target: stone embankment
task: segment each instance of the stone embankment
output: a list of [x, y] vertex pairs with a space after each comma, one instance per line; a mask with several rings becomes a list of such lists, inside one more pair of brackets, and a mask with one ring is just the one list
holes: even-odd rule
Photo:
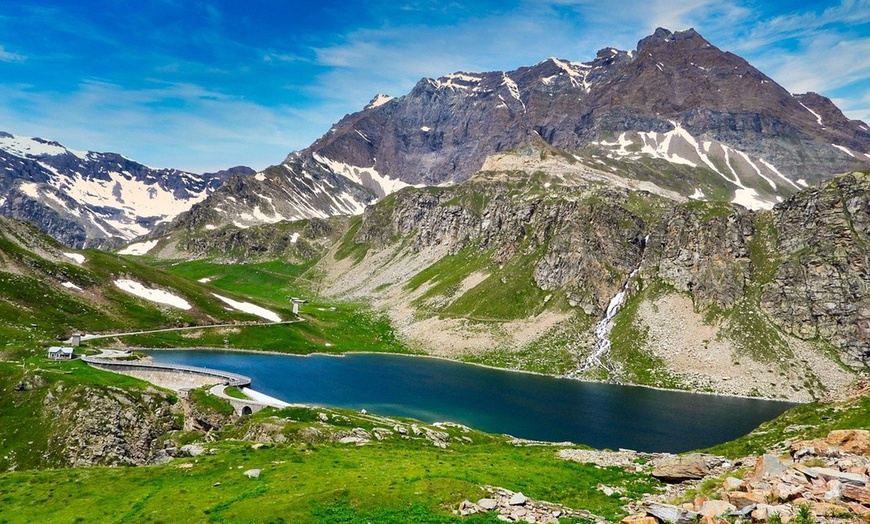
[[[785, 458], [767, 454], [756, 459], [754, 467], [741, 475], [738, 469], [726, 469], [724, 473], [704, 476], [702, 480], [685, 482], [665, 495], [648, 496], [639, 507], [629, 508], [637, 512], [623, 520], [621, 524], [656, 524], [669, 522], [677, 524], [725, 524], [738, 519], [743, 522], [797, 524], [849, 522], [859, 520], [870, 521], [870, 430], [837, 430], [831, 432], [826, 438], [792, 443], [790, 456]], [[690, 489], [697, 489], [702, 482], [708, 483], [714, 479], [720, 486], [707, 495], [679, 504], [669, 504], [673, 499], [687, 498]], [[693, 476], [680, 479], [676, 476], [672, 481], [701, 478]], [[750, 460], [745, 459], [734, 464], [752, 464]]]
[[242, 375], [215, 369], [178, 365], [162, 364], [138, 360], [130, 361], [96, 357], [82, 356], [82, 361], [94, 367], [139, 378], [161, 385], [169, 375], [175, 379], [169, 381], [183, 384], [190, 383], [192, 388], [222, 383], [229, 386], [245, 387], [251, 385], [251, 378]]
[[244, 388], [251, 385], [251, 379], [246, 376], [225, 371], [199, 367], [169, 364], [161, 364], [146, 360], [127, 361], [116, 359], [120, 356], [117, 351], [109, 350], [95, 357], [83, 356], [81, 360], [94, 367], [141, 379], [166, 388], [178, 391], [208, 386], [213, 386], [209, 392], [213, 395], [228, 401], [239, 415], [249, 415], [269, 406], [284, 407], [288, 404], [270, 398], [262, 399], [239, 399], [225, 394], [224, 389], [229, 386]]

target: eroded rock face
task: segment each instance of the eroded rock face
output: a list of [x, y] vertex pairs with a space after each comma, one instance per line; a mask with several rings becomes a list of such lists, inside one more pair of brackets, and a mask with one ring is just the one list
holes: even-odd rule
[[468, 247], [479, 253], [489, 253], [489, 262], [497, 266], [525, 256], [533, 267], [532, 277], [536, 286], [545, 291], [567, 289], [571, 301], [589, 314], [601, 313], [629, 275], [640, 263], [644, 250], [644, 236], [648, 226], [627, 204], [628, 193], [608, 190], [567, 198], [552, 198], [548, 196], [510, 195], [510, 184], [480, 182], [469, 186], [452, 189], [430, 189], [397, 193], [390, 205], [368, 207], [354, 241], [382, 248], [408, 235], [417, 251], [439, 246], [445, 247], [448, 254], [454, 255]]
[[166, 395], [151, 388], [138, 394], [117, 388], [100, 389], [83, 387], [63, 395], [52, 395], [46, 402], [45, 410], [57, 422], [55, 434], [50, 439], [50, 449], [57, 450], [61, 453], [63, 462], [71, 466], [118, 465], [143, 465], [162, 460], [162, 448], [157, 445], [157, 439], [171, 429], [176, 429], [171, 403]]
[[843, 350], [844, 361], [855, 368], [865, 367], [870, 361], [870, 178], [866, 174], [854, 173], [799, 193], [774, 210], [778, 252], [782, 260], [772, 279], [764, 288], [762, 303], [764, 309], [782, 330], [802, 338], [820, 338]]
[[671, 285], [678, 291], [691, 293], [698, 307], [715, 304], [725, 309], [732, 307], [744, 295], [746, 283], [750, 276], [750, 262], [746, 243], [753, 233], [752, 214], [742, 208], [730, 206], [709, 218], [707, 208], [677, 207], [655, 224], [649, 236], [648, 246], [643, 265], [643, 274], [651, 278], [658, 278]]

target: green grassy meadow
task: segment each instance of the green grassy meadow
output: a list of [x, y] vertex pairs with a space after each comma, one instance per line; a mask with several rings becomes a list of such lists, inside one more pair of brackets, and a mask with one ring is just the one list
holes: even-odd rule
[[[614, 520], [625, 514], [620, 508], [624, 503], [618, 496], [607, 496], [595, 488], [599, 482], [615, 487], [634, 500], [659, 485], [645, 475], [559, 460], [552, 446], [513, 446], [504, 438], [471, 431], [471, 443], [453, 443], [445, 450], [424, 442], [394, 438], [361, 446], [332, 443], [291, 442], [261, 445], [229, 440], [206, 444], [211, 453], [158, 466], [110, 468], [62, 469], [0, 474], [0, 523], [51, 522], [157, 522], [232, 523], [307, 522], [315, 523], [496, 522], [494, 515], [461, 520], [450, 512], [464, 499], [475, 501], [488, 495], [480, 488], [488, 484], [522, 492], [530, 497], [588, 510]], [[255, 414], [262, 421], [285, 415], [306, 418], [306, 410]], [[242, 474], [249, 469], [261, 469], [260, 478], [251, 479]], [[284, 417], [289, 429], [313, 423], [296, 423]]]

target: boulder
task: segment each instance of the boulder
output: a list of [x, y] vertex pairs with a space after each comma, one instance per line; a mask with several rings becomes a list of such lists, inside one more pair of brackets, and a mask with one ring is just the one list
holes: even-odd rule
[[830, 468], [813, 468], [813, 469], [817, 475], [827, 481], [834, 479], [839, 481], [844, 484], [850, 484], [862, 487], [867, 485], [868, 481], [868, 477], [861, 474], [842, 472], [836, 469]]
[[196, 457], [205, 453], [205, 449], [201, 446], [197, 444], [188, 444], [183, 446], [179, 449], [181, 456]]
[[696, 454], [691, 454], [683, 456], [668, 457], [654, 463], [655, 467], [650, 474], [655, 478], [664, 482], [673, 483], [677, 483], [689, 480], [696, 480], [704, 478], [710, 471], [702, 455]]
[[509, 504], [512, 506], [521, 506], [526, 504], [527, 499], [522, 492], [518, 492], [510, 497]]
[[348, 436], [346, 437], [340, 438], [338, 442], [342, 444], [351, 444], [362, 445], [366, 444], [370, 442], [369, 440], [361, 437], [355, 436]]
[[773, 496], [777, 499], [784, 502], [795, 499], [802, 494], [802, 487], [783, 482], [779, 482], [773, 486]]
[[726, 491], [736, 491], [740, 490], [743, 485], [743, 480], [739, 479], [735, 477], [727, 477], [723, 482], [723, 486]]
[[786, 472], [789, 468], [777, 457], [770, 454], [764, 454], [757, 460], [755, 471], [755, 478], [759, 480], [767, 479]]
[[848, 503], [847, 506], [852, 512], [866, 520], [870, 517], [870, 507], [865, 506], [861, 504], [855, 503]]
[[826, 443], [837, 446], [845, 452], [860, 455], [870, 455], [870, 431], [866, 430], [849, 429], [847, 430], [837, 430], [831, 431], [825, 439]]
[[260, 469], [250, 469], [246, 471], [245, 470], [244, 475], [247, 477], [252, 479], [259, 478], [261, 471]]
[[647, 505], [646, 512], [665, 522], [676, 524], [695, 524], [700, 517], [698, 513], [673, 506], [664, 504], [652, 503]]
[[773, 515], [778, 515], [784, 524], [792, 521], [792, 516], [791, 509], [787, 506], [782, 505], [776, 506], [765, 504], [759, 504], [751, 513], [752, 519], [756, 521], [766, 521]]
[[826, 502], [816, 501], [812, 500], [809, 504], [812, 511], [816, 516], [822, 516], [842, 514], [848, 511], [846, 507], [841, 505]]
[[722, 516], [729, 514], [737, 509], [736, 506], [728, 502], [721, 500], [707, 500], [700, 506], [699, 513], [703, 516], [715, 517]]
[[738, 509], [742, 509], [748, 506], [767, 503], [769, 494], [764, 492], [754, 491], [752, 492], [728, 492], [723, 494], [723, 498], [732, 504]]
[[497, 505], [497, 500], [490, 498], [483, 498], [478, 501], [477, 504], [482, 509], [489, 511], [496, 509]]
[[465, 500], [460, 503], [459, 508], [459, 512], [460, 516], [467, 516], [475, 514], [479, 512], [481, 508], [477, 505], [467, 500]]
[[851, 500], [870, 506], [870, 490], [861, 487], [845, 484], [840, 487], [840, 493], [843, 498]]
[[620, 522], [620, 524], [658, 524], [658, 521], [652, 516], [650, 516], [645, 513], [638, 513], [640, 514], [635, 514], [624, 517]]

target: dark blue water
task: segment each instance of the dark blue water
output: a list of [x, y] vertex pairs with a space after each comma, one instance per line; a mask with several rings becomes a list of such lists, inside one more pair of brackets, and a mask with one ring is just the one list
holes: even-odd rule
[[537, 440], [576, 442], [599, 448], [678, 452], [706, 447], [727, 441], [747, 433], [761, 423], [775, 417], [793, 405], [789, 403], [658, 390], [638, 387], [592, 383], [498, 370], [435, 359], [391, 355], [353, 354], [343, 357], [316, 356], [304, 357], [265, 354], [198, 351], [159, 351], [150, 353], [156, 361], [222, 369], [250, 376], [256, 390], [292, 403], [306, 403], [368, 411], [376, 414], [413, 417], [427, 422], [452, 421], [490, 432]]

